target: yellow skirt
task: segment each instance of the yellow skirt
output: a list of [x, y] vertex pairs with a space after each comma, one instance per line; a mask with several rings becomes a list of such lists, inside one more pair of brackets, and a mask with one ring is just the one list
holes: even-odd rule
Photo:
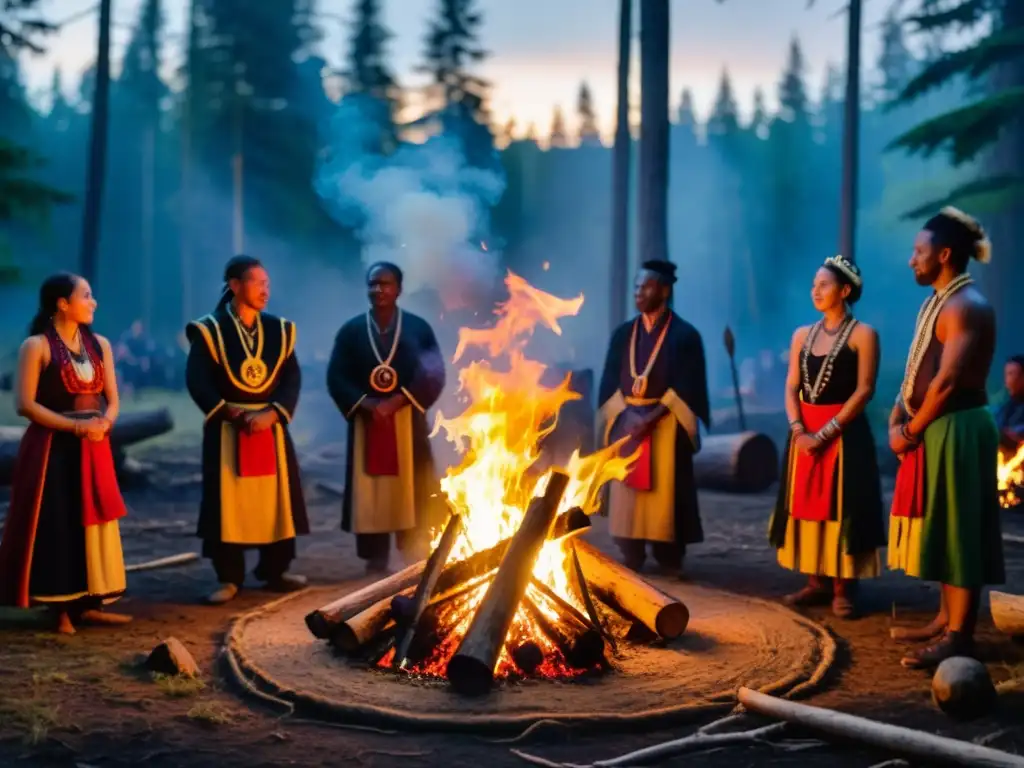
[[881, 568], [880, 556], [877, 550], [852, 556], [843, 552], [841, 531], [843, 522], [839, 519], [825, 522], [788, 519], [784, 545], [777, 550], [778, 563], [784, 568], [805, 574], [830, 578], [849, 579], [863, 579], [879, 577]]
[[74, 594], [42, 597], [30, 596], [32, 602], [41, 603], [61, 603], [88, 597], [102, 597], [104, 605], [115, 602], [126, 589], [126, 575], [118, 520], [84, 527], [87, 581], [87, 591]]

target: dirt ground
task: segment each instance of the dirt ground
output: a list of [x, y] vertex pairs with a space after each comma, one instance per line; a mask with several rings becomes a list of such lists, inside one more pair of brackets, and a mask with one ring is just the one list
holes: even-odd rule
[[[74, 637], [60, 638], [40, 628], [0, 629], [0, 765], [101, 767], [123, 765], [254, 766], [401, 765], [527, 765], [510, 752], [510, 745], [473, 737], [358, 730], [287, 718], [238, 692], [223, 674], [218, 648], [232, 617], [278, 597], [253, 588], [226, 607], [213, 608], [200, 603], [215, 582], [207, 563], [200, 561], [186, 566], [129, 575], [129, 595], [118, 606], [136, 617], [127, 628], [83, 628]], [[937, 602], [934, 588], [891, 573], [864, 588], [865, 618], [839, 622], [820, 610], [809, 614], [831, 628], [840, 641], [840, 656], [826, 688], [811, 703], [1024, 753], [1024, 697], [1005, 696], [996, 715], [966, 724], [949, 721], [929, 703], [929, 675], [900, 668], [901, 647], [887, 639], [894, 613], [900, 621], [927, 621]], [[702, 494], [706, 542], [693, 548], [686, 565], [689, 580], [760, 597], [776, 597], [799, 586], [801, 579], [778, 568], [764, 538], [772, 495], [746, 496]], [[122, 528], [127, 562], [136, 562], [199, 549], [193, 534], [198, 494], [196, 452], [162, 445], [143, 458], [157, 463], [151, 486], [125, 491], [132, 513]], [[307, 485], [313, 534], [303, 539], [294, 571], [307, 574], [316, 585], [363, 577], [351, 537], [339, 531], [340, 501], [314, 482], [337, 475], [340, 466], [328, 451], [308, 460]], [[611, 735], [548, 727], [512, 745], [551, 760], [581, 763], [604, 759], [693, 732], [694, 726], [666, 731]], [[665, 764], [728, 765], [872, 766], [893, 756], [850, 747], [820, 744], [795, 752], [760, 744], [687, 755]], [[186, 643], [203, 671], [202, 685], [184, 685], [173, 679], [154, 679], [139, 670], [139, 659], [163, 638], [172, 635]], [[1024, 645], [1015, 644], [994, 631], [986, 610], [979, 651], [999, 680], [1024, 663]], [[1024, 545], [1006, 544], [1010, 592], [1024, 593]], [[1024, 535], [1024, 513], [1007, 513], [1003, 531]], [[590, 540], [610, 550], [603, 520], [598, 520]]]

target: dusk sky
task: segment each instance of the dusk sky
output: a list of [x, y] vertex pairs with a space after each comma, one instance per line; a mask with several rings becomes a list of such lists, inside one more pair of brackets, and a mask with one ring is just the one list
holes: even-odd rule
[[[493, 83], [492, 108], [497, 125], [514, 116], [521, 134], [533, 122], [541, 136], [547, 134], [554, 106], [561, 105], [572, 129], [576, 93], [582, 79], [591, 85], [602, 130], [609, 133], [613, 120], [618, 0], [478, 0], [484, 16], [483, 43], [492, 54], [479, 71]], [[769, 104], [774, 104], [777, 83], [791, 37], [796, 34], [804, 45], [812, 94], [818, 96], [827, 62], [841, 63], [845, 56], [844, 0], [818, 0], [810, 11], [803, 0], [672, 0], [672, 55], [671, 88], [673, 109], [684, 86], [692, 87], [700, 114], [709, 110], [723, 65], [729, 67], [743, 110], [748, 109], [754, 87], [764, 86]], [[46, 89], [55, 66], [62, 67], [69, 92], [77, 83], [77, 75], [95, 57], [96, 13], [68, 25], [47, 41], [48, 51], [44, 56], [27, 57], [24, 66], [31, 91]], [[401, 82], [407, 86], [423, 85], [425, 77], [412, 71], [421, 58], [426, 23], [438, 0], [385, 0], [385, 21], [395, 34], [390, 51]], [[332, 63], [339, 61], [347, 49], [347, 31], [341, 19], [349, 17], [352, 0], [319, 0], [326, 35], [320, 53]], [[866, 0], [863, 48], [866, 81], [875, 78], [880, 22], [891, 3], [886, 0]], [[189, 0], [164, 0], [171, 66], [177, 64]], [[114, 0], [114, 55], [115, 67], [135, 20], [141, 0]], [[49, 20], [60, 22], [95, 6], [95, 0], [42, 0], [40, 5]]]

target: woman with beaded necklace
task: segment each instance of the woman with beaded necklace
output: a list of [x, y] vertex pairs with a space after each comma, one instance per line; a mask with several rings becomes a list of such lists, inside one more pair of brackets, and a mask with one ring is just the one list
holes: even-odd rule
[[17, 412], [30, 421], [21, 441], [12, 486], [10, 507], [0, 544], [0, 604], [25, 608], [37, 604], [51, 607], [59, 633], [74, 634], [76, 621], [107, 625], [128, 623], [128, 616], [100, 611], [100, 607], [117, 599], [123, 593], [126, 583], [118, 520], [127, 513], [115, 475], [108, 433], [120, 410], [111, 347], [107, 339], [91, 332], [96, 303], [87, 280], [64, 272], [48, 278], [41, 287], [39, 309], [19, 354], [15, 394]]
[[829, 603], [838, 618], [854, 617], [854, 589], [859, 579], [876, 577], [881, 569], [878, 548], [885, 542], [883, 509], [875, 444], [864, 410], [875, 392], [879, 356], [878, 336], [873, 328], [854, 319], [850, 309], [862, 293], [862, 277], [857, 267], [840, 255], [828, 259], [817, 271], [811, 291], [812, 301], [823, 317], [813, 325], [799, 328], [792, 339], [785, 405], [790, 424], [778, 500], [771, 520], [769, 537], [782, 567], [808, 575], [807, 586], [784, 599], [788, 605], [801, 606]]

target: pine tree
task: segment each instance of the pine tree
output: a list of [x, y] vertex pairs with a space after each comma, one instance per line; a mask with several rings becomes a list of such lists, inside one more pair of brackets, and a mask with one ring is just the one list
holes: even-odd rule
[[747, 129], [759, 139], [766, 139], [769, 134], [770, 117], [766, 106], [764, 90], [760, 86], [755, 88], [753, 95], [753, 103], [751, 119], [747, 127]]
[[917, 63], [907, 45], [902, 20], [896, 15], [896, 8], [891, 8], [882, 24], [881, 49], [877, 64], [880, 79], [875, 89], [875, 95], [882, 103], [887, 103], [897, 98], [913, 75], [917, 67]]
[[436, 105], [430, 116], [432, 122], [439, 122], [442, 134], [460, 137], [468, 160], [474, 166], [494, 165], [496, 161], [493, 151], [493, 137], [490, 132], [487, 104], [489, 85], [485, 80], [469, 71], [471, 66], [483, 60], [487, 54], [478, 41], [479, 30], [483, 20], [482, 14], [476, 9], [474, 0], [438, 0], [437, 16], [430, 24], [426, 41], [425, 62], [417, 69], [430, 75], [436, 95]]
[[697, 123], [697, 119], [694, 106], [692, 91], [688, 88], [684, 88], [681, 95], [680, 104], [677, 111], [677, 122], [679, 126], [694, 129]]
[[[920, 0], [917, 15], [909, 19], [920, 33], [934, 35], [949, 30], [973, 31], [992, 20], [991, 30], [977, 36], [965, 47], [942, 54], [928, 64], [906, 85], [894, 104], [905, 105], [913, 103], [926, 94], [962, 78], [975, 85], [988, 84], [988, 88], [972, 102], [924, 121], [892, 141], [888, 148], [928, 157], [942, 150], [954, 166], [961, 166], [974, 160], [997, 143], [1020, 146], [1019, 117], [1024, 106], [1024, 73], [1018, 62], [1024, 37], [1024, 12], [1017, 0], [959, 0], [953, 5], [936, 10], [927, 0]], [[931, 201], [907, 213], [907, 218], [916, 218], [945, 204], [971, 207], [980, 203], [991, 209], [1004, 209], [1024, 192], [1024, 177], [1013, 167], [984, 174], [953, 190], [943, 198]], [[991, 79], [994, 74], [1013, 67], [1014, 76], [999, 82]]]
[[[16, 55], [24, 51], [43, 53], [38, 37], [54, 30], [53, 26], [40, 17], [36, 8], [37, 0], [0, 3], [0, 115], [4, 116], [0, 124], [0, 223], [18, 219], [44, 220], [53, 205], [70, 201], [70, 196], [31, 178], [43, 164], [41, 159], [23, 144], [29, 140], [33, 113], [26, 100]], [[0, 238], [0, 282], [16, 281], [20, 272], [12, 263], [5, 243]]]
[[779, 116], [783, 121], [793, 123], [806, 122], [809, 117], [809, 101], [804, 76], [806, 66], [801, 48], [798, 39], [794, 37], [791, 41], [787, 66], [779, 86], [779, 98], [780, 112]]
[[118, 80], [119, 96], [127, 103], [123, 104], [145, 120], [155, 122], [160, 110], [160, 103], [168, 91], [159, 74], [161, 59], [161, 35], [163, 24], [161, 0], [147, 0], [140, 9], [139, 18], [124, 55], [121, 74]]
[[386, 46], [393, 35], [384, 25], [380, 0], [355, 0], [353, 11], [354, 18], [346, 66], [342, 73], [346, 97], [358, 97], [362, 99], [366, 110], [378, 126], [380, 136], [377, 151], [386, 155], [398, 148], [399, 138], [397, 115], [400, 108], [400, 91], [393, 72], [388, 64]]
[[51, 80], [50, 93], [50, 110], [46, 118], [54, 130], [59, 133], [67, 130], [74, 115], [74, 110], [68, 102], [64, 92], [62, 72], [59, 67], [54, 70]]
[[580, 86], [577, 101], [577, 116], [579, 124], [579, 145], [584, 146], [601, 146], [601, 139], [593, 103], [592, 94], [588, 84], [584, 81]]
[[725, 136], [733, 134], [738, 130], [739, 124], [738, 108], [732, 86], [730, 77], [727, 70], [723, 70], [720, 80], [718, 90], [713, 108], [707, 124], [707, 131], [709, 136]]
[[549, 134], [549, 146], [552, 148], [566, 148], [568, 145], [568, 141], [563, 113], [560, 107], [556, 106], [554, 109], [551, 126]]

